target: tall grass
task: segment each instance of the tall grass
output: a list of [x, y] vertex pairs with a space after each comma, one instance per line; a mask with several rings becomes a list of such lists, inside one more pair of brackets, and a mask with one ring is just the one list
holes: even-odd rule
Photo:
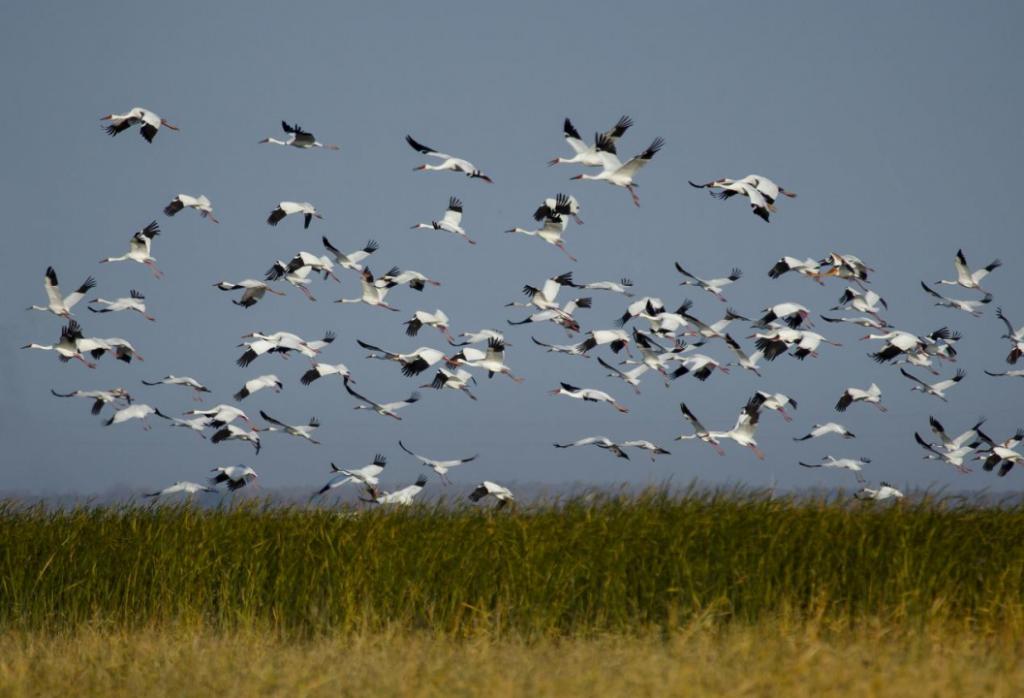
[[865, 618], [907, 622], [956, 621], [979, 627], [1024, 626], [1024, 504], [993, 508], [926, 500], [911, 505], [861, 506], [749, 495], [692, 492], [679, 498], [660, 493], [567, 502], [513, 511], [485, 511], [441, 506], [351, 514], [324, 510], [268, 507], [252, 503], [218, 511], [185, 506], [90, 508], [57, 511], [0, 504], [0, 630], [69, 630], [98, 623], [133, 628], [175, 621], [225, 629], [261, 626], [301, 635], [398, 627], [456, 635], [476, 631], [550, 635], [671, 628], [700, 616], [753, 622], [784, 614], [853, 624]]

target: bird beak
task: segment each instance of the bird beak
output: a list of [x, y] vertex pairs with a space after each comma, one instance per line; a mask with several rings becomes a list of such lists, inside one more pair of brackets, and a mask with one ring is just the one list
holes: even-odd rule
[[165, 120], [161, 119], [161, 124], [166, 127], [170, 129], [175, 131], [179, 131], [178, 127], [175, 126]]
[[547, 162], [548, 167], [558, 164], [559, 158], [555, 157], [557, 158], [552, 159]]
[[113, 118], [113, 116], [112, 114], [108, 114], [108, 115], [101, 117], [100, 116], [100, 120], [109, 120]]
[[413, 168], [413, 171], [421, 171], [426, 169], [426, 165], [420, 165], [418, 166]]
[[571, 179], [569, 180], [580, 180], [582, 179], [582, 175], [577, 175], [569, 178]]
[[269, 143], [269, 138], [266, 138], [259, 141], [258, 140], [258, 144], [264, 144]]

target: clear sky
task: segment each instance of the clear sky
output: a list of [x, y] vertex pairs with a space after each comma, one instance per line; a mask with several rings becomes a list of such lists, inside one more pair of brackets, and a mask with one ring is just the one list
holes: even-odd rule
[[[408, 3], [135, 3], [10, 4], [0, 23], [3, 99], [4, 302], [0, 306], [0, 436], [4, 445], [0, 490], [99, 492], [117, 485], [145, 488], [201, 477], [214, 465], [252, 464], [267, 486], [318, 486], [330, 464], [363, 465], [378, 451], [391, 458], [386, 485], [413, 481], [419, 467], [397, 448], [397, 440], [436, 457], [482, 456], [452, 478], [464, 486], [484, 478], [505, 482], [738, 482], [792, 486], [852, 486], [850, 474], [804, 470], [795, 461], [826, 455], [871, 457], [868, 478], [921, 487], [1016, 489], [1023, 473], [960, 475], [926, 460], [912, 437], [932, 413], [957, 434], [982, 414], [1000, 438], [1019, 426], [1024, 381], [990, 378], [982, 370], [1003, 370], [1007, 347], [994, 306], [1024, 324], [1023, 261], [1016, 176], [1024, 152], [1019, 67], [1024, 61], [1020, 3]], [[737, 369], [701, 384], [687, 376], [667, 389], [648, 375], [638, 397], [590, 360], [544, 354], [528, 337], [565, 343], [565, 333], [553, 325], [506, 328], [521, 286], [572, 269], [578, 282], [632, 277], [639, 293], [660, 296], [671, 307], [690, 297], [700, 318], [717, 319], [725, 306], [706, 294], [679, 286], [673, 260], [708, 278], [740, 266], [745, 277], [728, 289], [729, 304], [750, 317], [770, 303], [795, 300], [820, 313], [835, 304], [845, 285], [765, 276], [780, 255], [821, 257], [833, 250], [857, 254], [876, 269], [871, 285], [889, 301], [891, 323], [919, 334], [946, 325], [964, 332], [959, 365], [969, 372], [946, 404], [914, 392], [896, 368], [873, 364], [859, 328], [818, 324], [818, 330], [845, 345], [802, 363], [786, 356], [767, 366], [762, 380]], [[339, 335], [321, 359], [348, 364], [364, 394], [384, 400], [400, 399], [423, 380], [403, 378], [395, 364], [366, 360], [356, 338], [402, 352], [423, 344], [447, 348], [429, 327], [410, 340], [400, 324], [418, 309], [447, 311], [456, 332], [490, 326], [508, 330], [508, 363], [526, 382], [481, 378], [476, 404], [453, 391], [427, 391], [399, 422], [356, 410], [338, 381], [299, 385], [307, 361], [264, 356], [247, 369], [235, 367], [240, 335], [253, 330]], [[57, 400], [49, 391], [126, 386], [136, 398], [175, 415], [195, 406], [186, 389], [140, 385], [169, 373], [194, 376], [215, 390], [207, 405], [228, 401], [246, 379], [273, 371], [287, 384], [282, 394], [258, 393], [241, 405], [296, 424], [319, 416], [321, 447], [271, 433], [260, 456], [239, 442], [214, 445], [157, 420], [149, 433], [134, 422], [105, 429], [83, 401]], [[358, 277], [313, 282], [314, 304], [292, 289], [244, 311], [211, 283], [261, 276], [274, 260], [305, 250], [321, 253], [321, 234], [348, 251], [373, 238], [381, 243], [370, 268], [414, 268], [444, 282], [420, 294], [403, 287], [388, 297], [402, 313], [329, 302], [358, 294]], [[129, 366], [104, 357], [96, 371], [18, 346], [56, 341], [62, 321], [24, 308], [43, 301], [42, 276], [53, 264], [66, 292], [92, 273], [106, 299], [142, 290], [156, 324], [129, 313], [98, 315], [76, 308], [87, 335], [129, 338], [146, 360]], [[546, 168], [548, 158], [569, 154], [560, 126], [568, 115], [585, 135], [610, 126], [623, 113], [636, 121], [618, 147], [627, 158], [661, 135], [668, 144], [638, 178], [642, 207], [634, 208], [627, 193], [599, 182], [570, 182], [574, 167]], [[711, 429], [730, 428], [746, 398], [757, 388], [788, 393], [800, 402], [793, 425], [768, 412], [757, 435], [766, 461], [728, 443], [722, 459], [701, 443], [670, 441], [685, 430], [677, 405], [683, 399]], [[981, 319], [933, 306], [918, 283], [950, 277], [957, 247], [978, 267], [998, 256], [1006, 263], [986, 281], [996, 298]], [[717, 202], [685, 182], [764, 173], [797, 193], [764, 225], [741, 201]], [[530, 226], [534, 206], [560, 190], [580, 198], [585, 226], [570, 226], [566, 241], [578, 264], [538, 240], [503, 234], [511, 226]], [[889, 414], [857, 405], [839, 419], [860, 438], [793, 443], [813, 424], [838, 418], [832, 407], [845, 387], [879, 383]], [[673, 451], [653, 464], [639, 452], [627, 463], [595, 449], [555, 450], [551, 443], [591, 435], [651, 439]], [[98, 116], [147, 106], [181, 128], [146, 144], [134, 130], [111, 139], [102, 132]], [[452, 174], [412, 172], [423, 159], [402, 141], [407, 132], [428, 145], [469, 158], [494, 178], [494, 185]], [[129, 235], [155, 218], [162, 226], [153, 251], [167, 277], [157, 281], [142, 265], [95, 263], [126, 251]], [[285, 120], [299, 122], [341, 152], [309, 152], [256, 144]], [[451, 194], [465, 201], [464, 225], [479, 245], [408, 226], [439, 217]], [[630, 407], [630, 414], [545, 394], [561, 381], [608, 390]], [[306, 231], [293, 219], [271, 229], [264, 218], [279, 200], [311, 200], [326, 217]], [[160, 210], [178, 192], [209, 195], [222, 224], [213, 225], [188, 210], [169, 220]], [[596, 291], [594, 308], [578, 314], [585, 328], [610, 328], [625, 299]], [[706, 352], [731, 361], [725, 346], [711, 344]]]

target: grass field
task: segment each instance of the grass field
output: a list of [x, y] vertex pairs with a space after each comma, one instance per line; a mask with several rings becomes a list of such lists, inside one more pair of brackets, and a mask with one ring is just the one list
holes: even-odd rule
[[692, 493], [676, 498], [662, 494], [577, 500], [506, 511], [433, 507], [359, 513], [246, 505], [220, 511], [179, 506], [50, 510], [5, 504], [0, 511], [0, 695], [44, 695], [74, 683], [82, 695], [181, 694], [272, 695], [444, 695], [482, 693], [493, 695], [744, 695], [806, 695], [841, 686], [850, 695], [1010, 695], [1024, 680], [1024, 505], [981, 507], [955, 500], [879, 506], [725, 493]]

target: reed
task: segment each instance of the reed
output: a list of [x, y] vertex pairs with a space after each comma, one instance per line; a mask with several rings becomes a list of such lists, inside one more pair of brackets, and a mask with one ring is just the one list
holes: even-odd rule
[[270, 506], [255, 501], [217, 510], [178, 506], [49, 509], [4, 503], [0, 512], [0, 631], [64, 631], [87, 626], [136, 628], [193, 623], [220, 631], [262, 627], [297, 637], [398, 628], [457, 636], [479, 633], [525, 637], [674, 630], [698, 618], [747, 623], [783, 616], [854, 625], [866, 621], [905, 624], [951, 622], [978, 628], [1024, 628], [1024, 504], [988, 508], [950, 499], [880, 506], [737, 493], [692, 491], [676, 497], [663, 492], [572, 500], [501, 511], [433, 505], [397, 510], [359, 512]]

